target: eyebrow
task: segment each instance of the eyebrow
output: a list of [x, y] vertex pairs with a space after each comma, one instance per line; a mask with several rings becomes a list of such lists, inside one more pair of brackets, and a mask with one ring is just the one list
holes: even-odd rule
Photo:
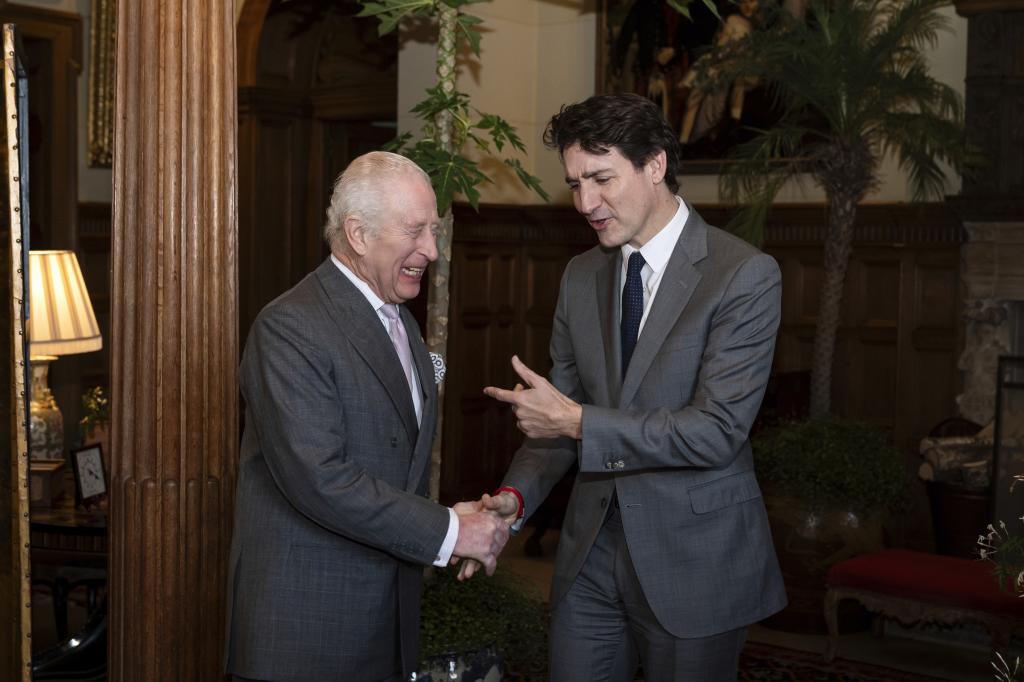
[[[603, 167], [595, 170], [583, 173], [581, 177], [583, 179], [589, 179], [597, 175], [611, 171], [611, 167]], [[576, 179], [566, 176], [564, 181], [568, 184], [574, 181]]]

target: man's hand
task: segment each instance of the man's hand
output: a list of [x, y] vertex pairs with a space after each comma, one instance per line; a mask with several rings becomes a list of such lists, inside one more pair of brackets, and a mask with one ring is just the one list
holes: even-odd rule
[[[453, 508], [458, 514], [479, 511], [487, 511], [503, 521], [510, 527], [517, 519], [519, 514], [519, 506], [518, 499], [512, 494], [505, 491], [494, 496], [484, 493], [480, 500], [457, 503]], [[482, 567], [481, 563], [473, 559], [466, 559], [459, 568], [458, 580], [462, 581], [468, 579]], [[450, 564], [454, 565], [459, 562], [459, 558], [453, 554]]]
[[453, 553], [453, 557], [473, 559], [481, 563], [488, 575], [493, 575], [497, 562], [497, 557], [503, 548], [509, 537], [508, 525], [498, 516], [487, 511], [473, 509], [481, 503], [458, 503], [453, 509], [459, 516], [459, 533]]
[[484, 392], [489, 396], [512, 405], [512, 410], [517, 419], [517, 427], [530, 438], [548, 438], [560, 436], [566, 436], [578, 439], [582, 438], [582, 406], [568, 398], [556, 389], [544, 378], [534, 372], [519, 360], [518, 356], [512, 356], [512, 367], [529, 388], [518, 385], [512, 391], [493, 387], [485, 387]]
[[492, 512], [501, 518], [510, 526], [518, 519], [520, 513], [518, 500], [515, 495], [508, 492], [502, 492], [494, 496], [484, 493], [480, 500], [476, 504], [482, 509]]

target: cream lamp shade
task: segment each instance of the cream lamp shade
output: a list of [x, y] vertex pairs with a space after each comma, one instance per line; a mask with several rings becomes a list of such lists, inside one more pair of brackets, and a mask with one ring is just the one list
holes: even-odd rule
[[58, 356], [96, 351], [102, 348], [102, 338], [75, 254], [66, 250], [48, 250], [44, 251], [30, 251], [29, 273], [30, 281], [29, 339], [31, 356]]
[[[44, 460], [49, 460], [55, 476], [60, 476], [63, 459], [64, 429], [63, 416], [48, 386], [48, 365], [59, 356], [89, 352], [101, 349], [102, 341], [99, 329], [76, 257], [72, 251], [30, 251], [29, 264], [30, 293], [29, 320], [30, 361], [32, 373], [32, 399], [30, 405], [30, 450], [36, 467], [45, 465]], [[34, 502], [37, 494], [43, 502], [47, 496], [44, 485], [32, 490]]]

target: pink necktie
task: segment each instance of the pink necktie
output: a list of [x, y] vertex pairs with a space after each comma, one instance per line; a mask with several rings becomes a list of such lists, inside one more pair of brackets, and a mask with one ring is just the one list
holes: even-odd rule
[[380, 310], [388, 321], [389, 334], [402, 365], [410, 390], [413, 390], [413, 381], [412, 376], [413, 366], [408, 338], [403, 324], [400, 318], [398, 306], [394, 304], [384, 304]]

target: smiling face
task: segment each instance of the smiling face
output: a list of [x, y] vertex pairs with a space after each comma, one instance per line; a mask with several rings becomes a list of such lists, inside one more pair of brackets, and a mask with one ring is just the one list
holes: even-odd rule
[[665, 152], [656, 154], [638, 169], [613, 146], [606, 154], [589, 153], [576, 144], [566, 148], [562, 155], [567, 184], [572, 192], [576, 209], [584, 216], [595, 231], [602, 246], [612, 248], [628, 243], [637, 248], [641, 247], [663, 228], [672, 218], [679, 206], [664, 182]]
[[404, 172], [395, 177], [379, 214], [379, 224], [376, 228], [359, 223], [358, 218], [349, 218], [346, 222], [346, 232], [354, 254], [349, 266], [386, 303], [401, 304], [419, 295], [421, 281], [429, 263], [435, 261], [438, 255], [436, 239], [439, 222], [434, 193], [429, 183], [421, 176], [412, 172]]

